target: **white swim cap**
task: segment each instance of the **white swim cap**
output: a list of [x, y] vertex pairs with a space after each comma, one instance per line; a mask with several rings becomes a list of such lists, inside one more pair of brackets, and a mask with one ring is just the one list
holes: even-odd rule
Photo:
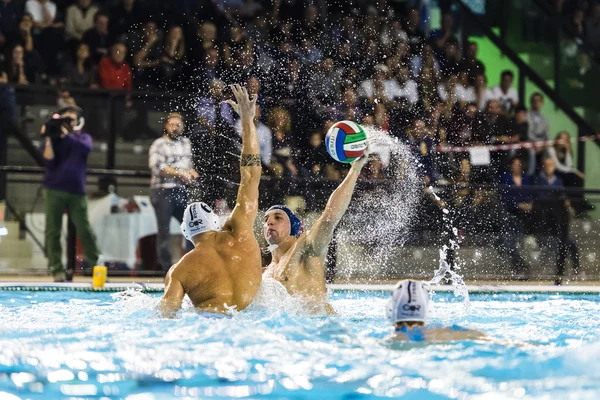
[[429, 301], [429, 287], [424, 281], [404, 280], [398, 283], [394, 289], [392, 296], [387, 303], [386, 310], [387, 318], [393, 323], [409, 321], [421, 322], [425, 322], [427, 317]]
[[183, 216], [183, 220], [180, 227], [183, 234], [187, 240], [192, 241], [192, 238], [197, 235], [209, 231], [219, 231], [220, 229], [219, 218], [208, 205], [202, 202], [196, 202], [187, 206]]

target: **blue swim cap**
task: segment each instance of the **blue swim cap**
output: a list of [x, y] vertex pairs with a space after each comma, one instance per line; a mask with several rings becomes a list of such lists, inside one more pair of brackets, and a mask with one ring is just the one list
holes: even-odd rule
[[296, 237], [300, 236], [303, 230], [303, 225], [301, 219], [293, 213], [291, 209], [285, 206], [281, 205], [274, 205], [267, 210], [267, 212], [274, 210], [280, 210], [286, 213], [290, 221], [291, 228], [290, 231], [290, 235]]

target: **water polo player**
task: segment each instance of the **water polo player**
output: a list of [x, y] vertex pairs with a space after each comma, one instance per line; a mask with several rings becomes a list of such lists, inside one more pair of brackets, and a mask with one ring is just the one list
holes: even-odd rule
[[253, 232], [253, 226], [258, 210], [258, 191], [261, 173], [261, 163], [258, 140], [254, 123], [257, 95], [250, 99], [247, 90], [235, 84], [232, 89], [237, 102], [227, 101], [240, 116], [242, 123], [242, 146], [240, 166], [241, 180], [235, 207], [231, 216], [221, 228], [216, 215], [209, 206], [203, 203], [193, 203], [186, 208], [181, 228], [186, 238], [194, 243], [195, 248], [186, 255], [168, 271], [165, 283], [165, 292], [161, 300], [160, 309], [164, 316], [170, 316], [181, 308], [184, 295], [187, 294], [198, 311], [225, 314], [231, 308], [241, 310], [247, 307], [253, 300], [260, 287], [262, 277], [261, 252]]
[[424, 282], [412, 280], [403, 280], [398, 283], [394, 289], [392, 296], [387, 303], [386, 310], [387, 317], [394, 326], [395, 330], [391, 337], [391, 340], [420, 342], [421, 341], [439, 341], [470, 340], [481, 339], [486, 336], [479, 331], [467, 329], [456, 325], [445, 327], [438, 325], [425, 325], [428, 313], [430, 296], [429, 295], [429, 285]]
[[353, 162], [350, 170], [344, 180], [331, 195], [323, 213], [308, 232], [303, 232], [301, 220], [288, 208], [280, 205], [269, 208], [264, 217], [264, 236], [268, 244], [273, 259], [264, 272], [264, 278], [274, 278], [285, 286], [289, 294], [301, 296], [312, 311], [316, 313], [325, 311], [330, 314], [336, 313], [328, 302], [324, 267], [327, 250], [335, 229], [348, 207], [359, 175], [368, 158], [368, 151], [360, 158]]

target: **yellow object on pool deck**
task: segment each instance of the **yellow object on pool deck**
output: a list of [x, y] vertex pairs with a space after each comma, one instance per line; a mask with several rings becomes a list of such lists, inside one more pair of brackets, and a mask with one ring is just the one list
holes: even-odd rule
[[106, 282], [107, 276], [107, 267], [105, 266], [94, 266], [93, 271], [93, 280], [92, 284], [94, 288], [100, 288], [104, 286]]

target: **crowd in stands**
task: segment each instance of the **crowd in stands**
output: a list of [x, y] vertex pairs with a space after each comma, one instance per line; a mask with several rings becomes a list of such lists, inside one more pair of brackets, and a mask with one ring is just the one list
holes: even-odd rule
[[[424, 188], [433, 184], [463, 186], [450, 198], [430, 196], [430, 205], [439, 211], [452, 201], [460, 215], [469, 215], [473, 229], [503, 231], [502, 225], [511, 220], [516, 232], [526, 231], [533, 208], [533, 195], [525, 192], [495, 197], [488, 189], [469, 189], [468, 184], [538, 185], [583, 187], [583, 175], [574, 168], [569, 132], [561, 133], [561, 141], [549, 148], [491, 152], [489, 162], [474, 162], [468, 153], [436, 153], [437, 145], [475, 146], [549, 140], [556, 134], [541, 110], [545, 99], [539, 92], [522, 100], [515, 89], [513, 71], [503, 71], [499, 86], [489, 87], [484, 63], [478, 57], [478, 46], [476, 42], [460, 43], [448, 1], [439, 1], [442, 11], [439, 29], [429, 30], [427, 10], [419, 1], [391, 2], [368, 2], [277, 0], [273, 1], [237, 0], [151, 2], [142, 0], [61, 0], [0, 0], [0, 47], [5, 57], [0, 64], [0, 82], [61, 84], [70, 87], [154, 90], [193, 90], [200, 94], [188, 135], [198, 155], [196, 170], [221, 174], [234, 173], [237, 160], [226, 152], [206, 152], [206, 148], [224, 148], [240, 129], [229, 107], [221, 102], [229, 96], [227, 84], [243, 81], [258, 97], [257, 125], [265, 174], [280, 177], [320, 177], [332, 180], [340, 179], [346, 171], [330, 159], [323, 148], [324, 133], [336, 120], [349, 119], [386, 132], [412, 146], [419, 162]], [[576, 6], [573, 12], [583, 35], [597, 41], [600, 7], [596, 2], [564, 2], [589, 4], [590, 12], [581, 16]], [[501, 239], [516, 269], [523, 263], [515, 248], [518, 234]], [[386, 170], [375, 159], [365, 172], [369, 179], [386, 179]], [[579, 215], [586, 210], [583, 199], [569, 203]], [[485, 218], [487, 226], [476, 215], [488, 215], [493, 207], [497, 219]], [[561, 207], [552, 206], [555, 214], [563, 212], [564, 200]]]
[[555, 12], [561, 16], [567, 29], [579, 39], [583, 41], [596, 55], [600, 54], [600, 2], [596, 1], [582, 0], [555, 0], [552, 5]]

